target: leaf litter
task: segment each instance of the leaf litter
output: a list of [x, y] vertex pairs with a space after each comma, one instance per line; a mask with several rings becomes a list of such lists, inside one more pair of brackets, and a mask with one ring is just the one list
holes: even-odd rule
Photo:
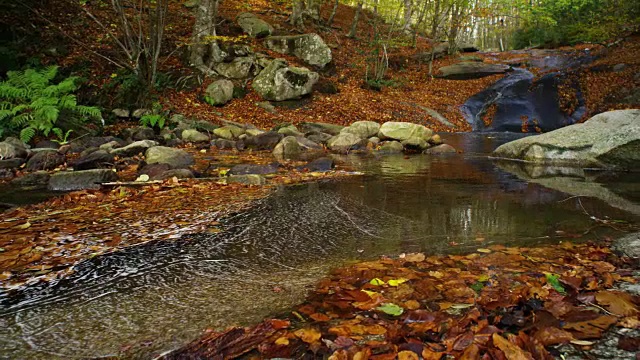
[[[230, 353], [249, 359], [268, 358], [327, 358], [332, 360], [353, 359], [506, 359], [510, 360], [553, 359], [561, 355], [557, 347], [565, 343], [587, 351], [607, 332], [617, 328], [640, 329], [639, 312], [640, 297], [614, 289], [621, 282], [635, 283], [633, 263], [628, 259], [615, 256], [605, 244], [575, 244], [565, 243], [535, 248], [506, 247], [499, 244], [488, 248], [492, 251], [460, 255], [428, 256], [424, 254], [404, 254], [397, 258], [384, 258], [337, 269], [320, 281], [304, 302], [280, 319], [270, 319], [250, 328], [231, 328], [225, 331], [211, 333], [167, 355], [164, 359], [199, 358], [227, 358]], [[621, 349], [635, 348], [638, 338], [626, 337], [618, 342]], [[220, 343], [216, 340], [231, 336], [239, 338], [234, 344]]]

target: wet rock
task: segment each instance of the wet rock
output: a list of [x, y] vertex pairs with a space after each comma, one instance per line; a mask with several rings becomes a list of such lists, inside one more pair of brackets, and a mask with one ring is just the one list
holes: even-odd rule
[[379, 153], [392, 154], [396, 153], [400, 153], [402, 152], [404, 148], [402, 144], [400, 142], [396, 141], [384, 141], [380, 146], [378, 150]]
[[443, 144], [443, 141], [440, 136], [441, 135], [435, 134], [428, 140], [429, 144], [434, 145], [438, 145]]
[[322, 145], [319, 144], [311, 140], [301, 136], [297, 136], [296, 138], [301, 148], [306, 151], [315, 150], [321, 150], [323, 149]]
[[269, 49], [278, 53], [296, 56], [310, 65], [317, 66], [321, 68], [331, 62], [332, 58], [331, 50], [318, 34], [309, 34], [286, 36], [273, 36], [265, 40], [265, 46]]
[[57, 150], [53, 150], [46, 149], [46, 150], [37, 152], [27, 160], [26, 169], [29, 171], [48, 170], [52, 170], [64, 163], [66, 159], [64, 155], [57, 152]]
[[368, 138], [368, 142], [372, 144], [373, 146], [377, 146], [381, 141], [381, 139], [376, 136], [375, 136]]
[[182, 131], [181, 136], [181, 137], [183, 141], [195, 143], [200, 142], [209, 142], [210, 140], [209, 136], [194, 129], [187, 129]]
[[212, 144], [216, 147], [221, 150], [230, 150], [237, 149], [237, 145], [236, 141], [224, 139], [220, 139], [213, 140]]
[[307, 133], [314, 132], [320, 132], [332, 135], [334, 136], [339, 134], [344, 127], [344, 126], [326, 123], [318, 122], [304, 122], [299, 124], [300, 131]]
[[155, 139], [156, 136], [154, 130], [148, 127], [141, 126], [132, 130], [131, 136], [130, 136], [133, 141], [147, 140], [151, 140]]
[[443, 67], [439, 69], [440, 74], [439, 77], [452, 80], [467, 80], [480, 78], [492, 75], [505, 73], [511, 70], [511, 67], [507, 65], [472, 62], [463, 62]]
[[30, 173], [20, 177], [15, 178], [10, 182], [13, 186], [25, 188], [25, 187], [32, 188], [37, 188], [41, 189], [46, 188], [49, 182], [50, 177], [51, 177], [49, 173], [45, 171], [38, 171], [36, 172]]
[[226, 139], [229, 140], [237, 139], [240, 135], [244, 134], [245, 130], [240, 127], [235, 126], [231, 125], [228, 125], [218, 128], [213, 131], [214, 135], [220, 138]]
[[77, 159], [73, 164], [73, 170], [85, 170], [103, 168], [111, 168], [114, 164], [114, 155], [105, 150], [97, 150]]
[[0, 169], [11, 169], [20, 167], [24, 162], [24, 159], [20, 158], [11, 158], [13, 159], [0, 160]]
[[214, 82], [207, 87], [205, 91], [207, 97], [207, 102], [212, 105], [217, 106], [223, 105], [229, 102], [233, 97], [234, 84], [229, 80], [219, 80]]
[[98, 148], [103, 145], [108, 143], [117, 144], [112, 147], [115, 148], [122, 147], [128, 144], [124, 140], [111, 136], [107, 136], [103, 137], [87, 137], [78, 139], [71, 142], [69, 152], [74, 153], [79, 153], [88, 148]]
[[153, 164], [146, 164], [137, 170], [137, 175], [139, 176], [144, 174], [149, 176], [150, 179], [159, 177], [164, 173], [171, 170], [171, 165], [164, 163], [155, 163]]
[[147, 164], [161, 163], [162, 164], [169, 164], [173, 168], [187, 168], [196, 163], [192, 155], [183, 150], [168, 147], [158, 146], [154, 146], [146, 150], [145, 156]]
[[107, 169], [91, 169], [93, 170], [75, 171], [67, 171], [55, 173], [49, 180], [48, 186], [49, 190], [56, 191], [72, 191], [90, 189], [99, 189], [102, 183], [119, 181], [119, 177], [115, 171]]
[[189, 179], [195, 177], [192, 171], [188, 169], [171, 169], [164, 172], [158, 175], [150, 176], [150, 180], [165, 180], [173, 178], [184, 179]]
[[255, 174], [249, 174], [247, 175], [233, 175], [226, 178], [227, 183], [231, 184], [234, 183], [238, 183], [248, 185], [266, 185], [266, 180], [263, 176]]
[[273, 150], [276, 146], [284, 137], [284, 135], [271, 131], [253, 136], [250, 136], [244, 139], [245, 147], [260, 150]]
[[366, 140], [357, 135], [350, 133], [341, 133], [333, 137], [327, 141], [327, 147], [332, 151], [340, 153], [346, 153], [350, 151], [359, 149], [365, 145]]
[[277, 173], [279, 168], [280, 164], [276, 162], [269, 164], [265, 165], [257, 164], [240, 164], [233, 167], [229, 172], [232, 175], [238, 175], [257, 174], [261, 175], [272, 174]]
[[277, 59], [272, 61], [268, 67], [262, 70], [254, 80], [252, 84], [253, 89], [261, 95], [265, 100], [279, 101], [292, 99], [296, 99], [304, 95], [311, 93], [313, 85], [317, 82], [319, 75], [305, 68], [293, 67], [289, 67], [284, 59]]
[[435, 146], [424, 151], [425, 154], [433, 154], [431, 155], [440, 154], [453, 154], [457, 153], [456, 149], [450, 145], [446, 144], [442, 144]]
[[112, 155], [123, 157], [128, 157], [143, 153], [149, 148], [158, 145], [157, 141], [149, 140], [140, 140], [142, 141], [137, 141], [123, 147], [114, 149], [111, 152]]
[[640, 110], [618, 110], [599, 114], [580, 124], [571, 125], [545, 134], [527, 137], [504, 144], [495, 150], [494, 156], [503, 158], [523, 160], [535, 163], [557, 165], [584, 167], [611, 168], [627, 170], [640, 170]]
[[238, 25], [242, 28], [245, 33], [252, 37], [260, 38], [270, 36], [273, 32], [273, 28], [270, 24], [263, 20], [259, 18], [254, 14], [250, 13], [242, 13], [237, 16], [237, 21]]
[[370, 121], [356, 121], [349, 126], [341, 130], [341, 133], [349, 133], [353, 134], [357, 136], [361, 139], [369, 138], [377, 135], [380, 129], [380, 124], [376, 122]]
[[[472, 126], [475, 131], [501, 131], [522, 132], [523, 127], [530, 132], [536, 132], [538, 127], [544, 133], [558, 128], [572, 124], [582, 118], [586, 111], [585, 102], [580, 89], [580, 84], [570, 77], [556, 73], [545, 75], [536, 80], [534, 74], [526, 70], [516, 69], [514, 71], [498, 81], [488, 88], [468, 99], [461, 109], [467, 120]], [[565, 113], [558, 102], [560, 86], [575, 89], [577, 101], [575, 112], [569, 114]]]
[[334, 163], [332, 159], [324, 157], [313, 160], [305, 165], [298, 167], [298, 170], [306, 170], [310, 172], [326, 172], [332, 170], [334, 166]]
[[625, 256], [638, 260], [640, 260], [640, 232], [636, 232], [631, 234], [628, 234], [615, 240], [612, 245], [613, 249], [619, 253], [623, 254]]
[[54, 141], [48, 140], [42, 140], [35, 144], [34, 148], [39, 149], [55, 149], [55, 150], [59, 149], [60, 145], [60, 144]]
[[305, 136], [293, 125], [290, 125], [279, 128], [277, 131], [278, 133], [283, 135], [284, 136], [294, 136], [298, 137], [301, 136]]
[[412, 138], [418, 139], [422, 139], [426, 141], [433, 135], [433, 131], [421, 125], [417, 124], [402, 122], [385, 122], [380, 128], [378, 135], [379, 138], [384, 139], [390, 139], [400, 141], [400, 142], [408, 140]]
[[152, 111], [149, 109], [145, 109], [141, 108], [133, 111], [132, 116], [133, 118], [138, 120], [142, 118], [143, 116], [147, 115], [152, 114]]
[[410, 138], [401, 142], [401, 143], [406, 150], [411, 151], [420, 151], [425, 150], [429, 148], [429, 144], [428, 143], [424, 138], [418, 137], [410, 137]]
[[312, 132], [307, 133], [306, 138], [314, 142], [321, 144], [326, 144], [330, 138], [334, 137], [333, 136], [329, 134], [321, 132], [316, 131], [312, 131]]
[[5, 140], [6, 141], [0, 142], [0, 159], [11, 159], [20, 158], [24, 159], [28, 156], [28, 152], [24, 145], [17, 145], [19, 144], [9, 142]]
[[289, 137], [285, 137], [277, 144], [272, 153], [276, 159], [295, 159], [299, 157], [302, 151], [302, 149], [296, 137], [292, 136], [287, 136]]

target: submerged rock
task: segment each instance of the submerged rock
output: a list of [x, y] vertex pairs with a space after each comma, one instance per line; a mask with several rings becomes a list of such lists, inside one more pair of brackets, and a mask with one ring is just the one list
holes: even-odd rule
[[544, 134], [519, 139], [502, 145], [494, 151], [494, 156], [504, 158], [522, 160], [535, 163], [570, 166], [605, 168], [640, 171], [640, 110], [617, 110], [596, 115], [584, 123], [569, 126]]
[[278, 159], [294, 159], [300, 156], [302, 149], [296, 137], [292, 136], [288, 136], [284, 138], [277, 144], [272, 153]]
[[236, 165], [228, 172], [232, 175], [238, 175], [257, 174], [261, 175], [277, 173], [280, 164], [276, 162], [269, 164], [265, 165], [257, 164], [242, 164]]

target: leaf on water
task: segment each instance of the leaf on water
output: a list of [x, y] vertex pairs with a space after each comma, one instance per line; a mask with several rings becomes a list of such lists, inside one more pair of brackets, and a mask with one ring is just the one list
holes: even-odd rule
[[607, 306], [609, 310], [613, 313], [617, 315], [624, 316], [630, 316], [638, 314], [638, 309], [632, 301], [629, 295], [621, 292], [605, 291], [601, 291], [596, 294], [595, 299], [599, 304]]
[[404, 311], [404, 309], [397, 305], [392, 303], [385, 303], [375, 309], [382, 312], [383, 312], [389, 315], [396, 316], [401, 316]]
[[403, 257], [400, 258], [403, 258], [405, 261], [410, 262], [420, 262], [424, 261], [426, 257], [425, 254], [421, 253], [409, 253], [411, 254], [407, 254]]
[[485, 253], [491, 253], [492, 251], [490, 249], [480, 248], [476, 250], [478, 251], [476, 252]]
[[562, 294], [566, 294], [566, 292], [564, 288], [561, 284], [559, 280], [559, 276], [549, 273], [545, 273], [545, 275], [547, 282], [548, 283], [557, 291]]
[[410, 280], [403, 278], [400, 278], [396, 279], [392, 279], [387, 282], [389, 286], [393, 286], [396, 287], [403, 283], [404, 283]]
[[381, 286], [385, 284], [386, 283], [382, 280], [378, 278], [375, 278], [370, 281], [371, 286], [372, 285], [377, 286]]

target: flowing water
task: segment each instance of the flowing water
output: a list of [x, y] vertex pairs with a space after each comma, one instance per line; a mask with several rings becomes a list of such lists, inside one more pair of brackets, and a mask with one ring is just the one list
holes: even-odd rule
[[247, 212], [223, 220], [223, 231], [217, 234], [196, 234], [172, 243], [152, 243], [94, 259], [80, 265], [74, 275], [52, 287], [33, 288], [16, 295], [0, 294], [0, 358], [34, 359], [104, 357], [148, 358], [181, 345], [197, 337], [207, 328], [221, 329], [231, 325], [247, 325], [284, 311], [303, 300], [305, 291], [332, 268], [354, 261], [409, 252], [445, 253], [470, 251], [493, 244], [530, 245], [573, 238], [592, 239], [613, 235], [610, 228], [596, 228], [591, 217], [637, 221], [639, 214], [633, 210], [640, 198], [640, 185], [637, 181], [611, 176], [606, 184], [598, 184], [626, 200], [632, 207], [609, 205], [606, 199], [575, 197], [502, 170], [485, 156], [498, 145], [514, 137], [502, 134], [460, 134], [445, 136], [447, 142], [464, 151], [464, 155], [436, 157], [420, 156], [348, 156], [338, 159], [365, 173], [357, 177], [282, 188]]

